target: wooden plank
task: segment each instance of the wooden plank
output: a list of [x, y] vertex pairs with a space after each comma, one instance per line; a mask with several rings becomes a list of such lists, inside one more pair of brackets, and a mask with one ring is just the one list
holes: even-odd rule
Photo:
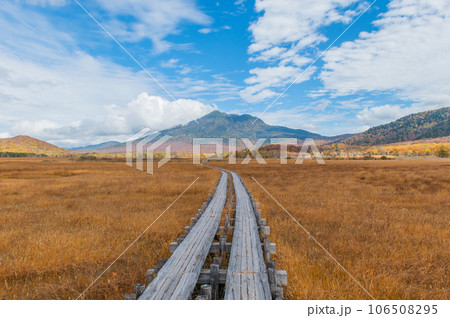
[[228, 268], [225, 292], [225, 299], [231, 300], [234, 299], [272, 299], [270, 289], [267, 271], [264, 262], [263, 254], [253, 203], [240, 177], [236, 173], [231, 172], [234, 184], [236, 200], [235, 224]]
[[177, 240], [178, 246], [169, 259], [159, 271], [158, 274], [147, 287], [138, 300], [155, 299], [190, 299], [192, 293], [199, 277], [200, 273], [219, 225], [226, 199], [227, 179], [227, 174], [222, 172], [214, 195], [207, 206], [205, 204], [205, 210], [201, 216], [190, 230], [188, 235], [182, 240]]

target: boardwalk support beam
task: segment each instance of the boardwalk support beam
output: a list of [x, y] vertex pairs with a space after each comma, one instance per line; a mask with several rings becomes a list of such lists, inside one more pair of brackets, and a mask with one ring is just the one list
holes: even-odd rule
[[205, 284], [201, 286], [200, 293], [198, 297], [197, 296], [197, 300], [211, 300], [212, 296], [211, 286], [207, 284]]

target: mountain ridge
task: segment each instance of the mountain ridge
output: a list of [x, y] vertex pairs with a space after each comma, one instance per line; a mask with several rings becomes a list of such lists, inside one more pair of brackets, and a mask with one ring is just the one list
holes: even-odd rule
[[[317, 144], [328, 144], [341, 143], [350, 146], [370, 146], [441, 137], [450, 136], [449, 107], [407, 115], [390, 123], [373, 127], [368, 130], [358, 134], [346, 134], [330, 137], [324, 136], [299, 129], [293, 129], [281, 126], [272, 126], [257, 118], [248, 114], [237, 115], [224, 113], [216, 110], [194, 121], [160, 131], [161, 135], [171, 135], [174, 147], [171, 151], [188, 151], [192, 146], [192, 138], [249, 138], [255, 140], [259, 138], [296, 138], [301, 140], [307, 138], [314, 138]], [[118, 143], [115, 147], [95, 149], [99, 152], [123, 152], [125, 148], [125, 143]], [[73, 150], [77, 152], [88, 152], [93, 148], [88, 146], [85, 150]]]
[[[172, 135], [170, 142], [173, 152], [192, 152], [192, 138], [224, 138], [225, 144], [227, 138], [248, 138], [254, 141], [260, 138], [267, 138], [265, 145], [268, 145], [269, 138], [296, 138], [302, 140], [306, 138], [314, 138], [317, 144], [330, 144], [337, 143], [349, 146], [372, 146], [386, 144], [390, 144], [450, 136], [450, 106], [438, 109], [412, 114], [403, 117], [390, 123], [373, 127], [366, 131], [359, 134], [328, 137], [313, 133], [300, 129], [293, 129], [281, 126], [272, 126], [253, 116], [246, 114], [241, 115], [224, 113], [219, 111], [214, 111], [194, 121], [160, 131], [161, 135]], [[111, 141], [67, 150], [44, 141], [27, 136], [17, 136], [12, 138], [0, 139], [0, 152], [7, 153], [39, 154], [53, 156], [64, 156], [76, 153], [118, 153], [125, 152], [125, 142]], [[242, 142], [238, 141], [238, 149], [242, 147]], [[161, 148], [154, 151], [165, 151]]]
[[341, 141], [341, 143], [351, 146], [372, 146], [384, 144], [388, 144], [440, 137], [445, 137], [450, 135], [450, 107], [445, 107], [439, 109], [421, 112], [408, 115], [386, 124], [373, 127], [366, 131], [348, 138]]
[[161, 131], [162, 134], [170, 135], [179, 140], [195, 137], [196, 138], [248, 138], [252, 139], [281, 137], [288, 138], [297, 138], [301, 139], [308, 138], [322, 138], [325, 136], [300, 129], [294, 129], [281, 126], [275, 126], [269, 125], [260, 119], [248, 114], [229, 114], [216, 110], [212, 112], [194, 121], [194, 120], [184, 125], [180, 125], [167, 129]]
[[[170, 143], [172, 146], [172, 151], [178, 151], [185, 152], [192, 151], [192, 142], [193, 138], [247, 138], [254, 140], [261, 138], [295, 138], [300, 139], [311, 138], [328, 140], [331, 137], [326, 137], [300, 129], [294, 129], [281, 126], [275, 126], [269, 125], [260, 119], [248, 114], [229, 114], [215, 110], [196, 120], [191, 121], [183, 125], [179, 125], [160, 131], [160, 135], [167, 135], [171, 136]], [[89, 146], [72, 149], [77, 152], [89, 152], [89, 150], [95, 150], [98, 152], [125, 152], [126, 142], [115, 144], [113, 147], [109, 147], [92, 149], [96, 147]], [[242, 143], [238, 142], [238, 148], [243, 147]]]

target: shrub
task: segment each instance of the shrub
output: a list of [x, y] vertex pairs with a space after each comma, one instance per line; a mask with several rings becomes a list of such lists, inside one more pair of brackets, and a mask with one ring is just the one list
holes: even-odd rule
[[449, 156], [449, 151], [443, 146], [442, 145], [438, 151], [437, 149], [436, 156], [443, 158], [448, 158]]

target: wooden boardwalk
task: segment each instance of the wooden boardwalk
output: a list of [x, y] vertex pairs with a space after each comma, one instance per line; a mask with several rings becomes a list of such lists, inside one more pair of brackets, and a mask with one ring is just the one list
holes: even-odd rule
[[266, 267], [264, 262], [264, 258], [256, 219], [251, 200], [239, 176], [231, 171], [236, 195], [236, 205], [235, 222], [233, 239], [228, 267], [225, 290], [225, 300], [242, 300], [246, 299], [253, 300], [268, 300], [272, 298]]
[[227, 177], [226, 173], [222, 172], [215, 194], [205, 211], [186, 237], [176, 249], [170, 258], [161, 269], [156, 277], [147, 287], [139, 298], [139, 300], [151, 300], [176, 299], [183, 300], [190, 299], [192, 293], [198, 280], [206, 258], [222, 217], [222, 212], [226, 201]]

